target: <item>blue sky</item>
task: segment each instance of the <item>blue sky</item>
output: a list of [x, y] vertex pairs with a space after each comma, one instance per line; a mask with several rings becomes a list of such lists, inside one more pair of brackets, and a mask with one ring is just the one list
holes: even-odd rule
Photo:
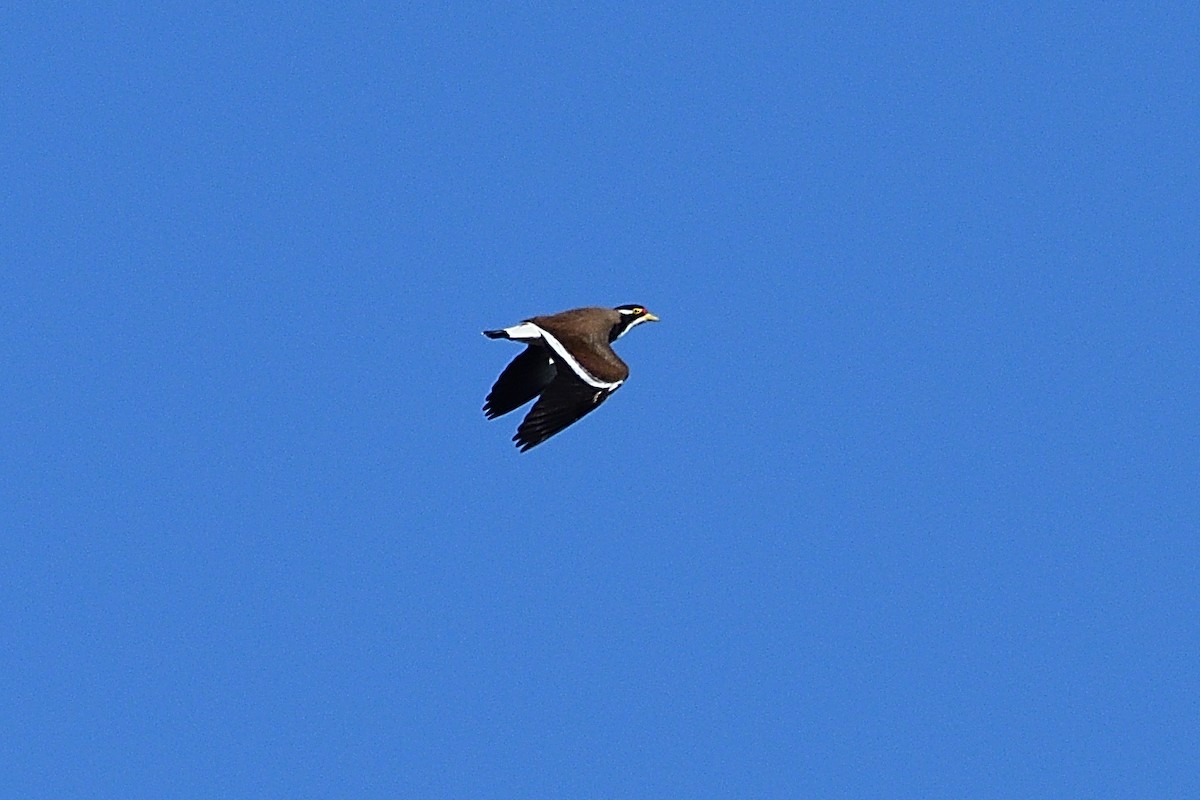
[[[0, 626], [0, 762], [12, 797], [770, 797], [869, 798], [1188, 797], [1200, 793], [1200, 599], [1197, 327], [1200, 185], [1199, 13], [1188, 5], [765, 6], [701, 4], [494, 9], [448, 4], [418, 9], [280, 4], [32, 6], [3, 12], [0, 274]], [[486, 422], [479, 406], [516, 347], [478, 332], [575, 305], [643, 303], [663, 318], [620, 341], [632, 378], [601, 410], [524, 456], [509, 443], [519, 415]]]

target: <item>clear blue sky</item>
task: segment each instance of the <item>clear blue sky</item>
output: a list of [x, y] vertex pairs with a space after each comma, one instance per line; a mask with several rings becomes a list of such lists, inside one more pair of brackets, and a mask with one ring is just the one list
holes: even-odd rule
[[[930, 7], [695, 4], [495, 11], [479, 6], [341, 8], [296, 4], [13, 5], [0, 18], [0, 355], [0, 768], [5, 796], [28, 798], [1176, 798], [1200, 796], [1200, 366], [1200, 13], [1193, 4], [1036, 4]], [[508, 441], [520, 417], [486, 422], [479, 406], [515, 346], [479, 332], [574, 305], [643, 303], [663, 318], [620, 341], [632, 378], [600, 411], [524, 456]]]

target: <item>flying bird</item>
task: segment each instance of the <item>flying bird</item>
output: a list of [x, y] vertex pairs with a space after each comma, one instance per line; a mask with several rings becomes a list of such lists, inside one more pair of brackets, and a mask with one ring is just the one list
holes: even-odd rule
[[611, 348], [612, 343], [640, 323], [658, 321], [658, 317], [640, 305], [624, 305], [613, 308], [587, 307], [531, 318], [511, 327], [482, 332], [490, 338], [522, 342], [528, 346], [503, 370], [487, 397], [482, 410], [490, 420], [512, 411], [537, 397], [537, 401], [519, 426], [513, 440], [522, 452], [534, 447], [593, 411], [627, 379], [630, 370]]

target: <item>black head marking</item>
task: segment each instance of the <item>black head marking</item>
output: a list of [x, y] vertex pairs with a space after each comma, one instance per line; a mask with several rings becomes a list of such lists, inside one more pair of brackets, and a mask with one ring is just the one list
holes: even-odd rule
[[618, 312], [620, 318], [613, 326], [609, 334], [609, 342], [614, 341], [622, 335], [632, 326], [648, 318], [652, 320], [658, 319], [643, 306], [638, 304], [628, 304], [615, 307], [614, 310]]

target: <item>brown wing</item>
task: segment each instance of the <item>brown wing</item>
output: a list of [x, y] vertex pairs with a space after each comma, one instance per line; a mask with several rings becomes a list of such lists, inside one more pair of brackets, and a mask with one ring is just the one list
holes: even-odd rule
[[543, 392], [519, 427], [513, 440], [523, 453], [569, 426], [598, 407], [614, 390], [597, 389], [584, 383], [568, 370], [559, 370], [557, 376]]
[[503, 371], [488, 394], [483, 410], [489, 420], [510, 412], [530, 401], [545, 389], [555, 377], [556, 371], [548, 349], [539, 345], [531, 345], [518, 355]]
[[628, 366], [620, 359], [611, 347], [610, 336], [613, 327], [620, 319], [620, 315], [612, 309], [598, 308], [583, 308], [540, 317], [535, 317], [530, 320], [552, 336], [568, 351], [575, 364], [569, 362], [565, 365], [574, 369], [576, 364], [593, 379], [607, 383], [618, 383], [627, 379], [629, 372]]

